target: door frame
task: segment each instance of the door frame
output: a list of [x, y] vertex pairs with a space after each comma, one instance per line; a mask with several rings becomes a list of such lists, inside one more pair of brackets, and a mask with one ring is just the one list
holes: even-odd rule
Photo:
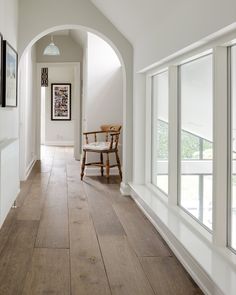
[[39, 62], [37, 65], [37, 112], [36, 117], [37, 115], [36, 122], [36, 152], [37, 160], [41, 160], [41, 147], [40, 149], [41, 143], [41, 68], [46, 67], [48, 68], [51, 67], [71, 66], [74, 67], [74, 82], [72, 86], [72, 96], [79, 98], [74, 100], [74, 104], [71, 106], [79, 110], [78, 115], [73, 117], [72, 115], [72, 121], [74, 121], [74, 156], [76, 160], [80, 160], [81, 152], [81, 138], [82, 140], [81, 128], [82, 108], [81, 85], [80, 62], [53, 62], [43, 63]]

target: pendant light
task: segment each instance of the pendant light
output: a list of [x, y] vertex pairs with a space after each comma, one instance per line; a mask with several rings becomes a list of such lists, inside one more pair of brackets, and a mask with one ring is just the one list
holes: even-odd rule
[[54, 44], [53, 40], [53, 36], [51, 36], [51, 42], [44, 50], [43, 55], [56, 56], [60, 55], [60, 51], [58, 47]]

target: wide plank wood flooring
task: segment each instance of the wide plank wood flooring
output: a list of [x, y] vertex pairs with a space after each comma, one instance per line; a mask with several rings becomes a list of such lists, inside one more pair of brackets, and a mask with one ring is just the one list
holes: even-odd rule
[[28, 180], [21, 184], [21, 191], [17, 199], [17, 209], [12, 209], [0, 231], [0, 295], [36, 295], [41, 294], [70, 295], [184, 295], [203, 294], [176, 258], [158, 233], [138, 208], [131, 198], [122, 196], [119, 191], [119, 177], [112, 176], [108, 185], [104, 177], [85, 177], [84, 182], [80, 182], [80, 162], [73, 160], [73, 148], [53, 147], [42, 147], [42, 160], [36, 163]]

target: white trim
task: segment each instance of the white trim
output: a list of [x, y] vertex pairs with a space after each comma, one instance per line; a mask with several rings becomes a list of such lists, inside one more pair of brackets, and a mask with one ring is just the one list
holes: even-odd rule
[[81, 150], [82, 136], [81, 121], [82, 115], [82, 111], [81, 107], [82, 103], [81, 83], [80, 71], [80, 62], [78, 65], [74, 67], [74, 97], [78, 99], [74, 99], [74, 106], [73, 106], [79, 115], [76, 115], [74, 119], [74, 156], [76, 160], [80, 160]]
[[196, 223], [192, 222], [191, 218], [178, 207], [169, 205], [152, 192], [144, 185], [137, 185], [130, 183], [131, 196], [139, 207], [165, 240], [171, 249], [205, 294], [214, 295], [220, 295], [224, 294], [231, 295], [235, 295], [236, 283], [236, 273], [235, 269], [236, 265], [236, 259], [232, 259], [232, 254], [229, 250], [224, 252], [221, 247], [214, 246], [211, 242], [211, 236], [208, 231], [202, 228], [200, 233], [197, 228], [201, 226]]
[[37, 160], [36, 156], [35, 155], [27, 167], [25, 171], [25, 176], [23, 180], [25, 180], [23, 181], [27, 180], [35, 164]]
[[[166, 60], [146, 72], [147, 86], [150, 89], [150, 78], [158, 72], [162, 72], [164, 68], [169, 67], [169, 146], [169, 204], [176, 205], [178, 202], [178, 186], [180, 182], [178, 178], [181, 173], [177, 173], [179, 164], [178, 145], [178, 125], [180, 121], [180, 117], [178, 97], [178, 67], [181, 63], [192, 60], [197, 57], [202, 56], [211, 51], [213, 56], [213, 85], [214, 89], [213, 96], [213, 115], [214, 119], [213, 126], [214, 130], [213, 135], [214, 142], [213, 185], [213, 244], [220, 245], [226, 250], [227, 244], [227, 194], [227, 166], [228, 162], [227, 153], [227, 78], [227, 47], [233, 44], [236, 39], [235, 23], [230, 32], [226, 30], [224, 35], [216, 33], [214, 40], [210, 39], [197, 47], [188, 51], [184, 52]], [[150, 171], [149, 166], [149, 151], [151, 140], [148, 129], [150, 125], [150, 101], [151, 97], [150, 90], [146, 92], [146, 153], [145, 157], [146, 161], [145, 166], [146, 184], [150, 183], [149, 176]]]
[[213, 213], [213, 242], [217, 245], [224, 247], [227, 245], [227, 207], [228, 185], [227, 176], [228, 178], [228, 139], [228, 99], [227, 95], [228, 89], [228, 83], [227, 79], [228, 73], [227, 47], [215, 47], [213, 53], [213, 118], [213, 140], [214, 144], [213, 151]]
[[45, 141], [44, 145], [49, 146], [66, 146], [64, 147], [69, 146], [74, 146], [74, 141]]
[[169, 203], [173, 205], [177, 205], [178, 201], [178, 114], [178, 73], [178, 66], [169, 66], [168, 71], [168, 75], [169, 75], [168, 79], [169, 87], [168, 91], [169, 95], [169, 104], [168, 115], [169, 125], [168, 132], [169, 130], [168, 145], [169, 150], [168, 161], [168, 177], [169, 175], [168, 184], [168, 199]]
[[131, 189], [129, 185], [123, 182], [121, 182], [120, 189], [121, 194], [124, 196], [130, 196], [131, 192]]
[[146, 137], [145, 144], [146, 142], [145, 149], [145, 172], [146, 170], [145, 177], [145, 183], [150, 183], [152, 178], [151, 171], [152, 151], [152, 147], [150, 143], [152, 143], [152, 115], [149, 114], [152, 114], [152, 92], [153, 82], [152, 84], [153, 79], [151, 76], [147, 76], [146, 79], [146, 128]]

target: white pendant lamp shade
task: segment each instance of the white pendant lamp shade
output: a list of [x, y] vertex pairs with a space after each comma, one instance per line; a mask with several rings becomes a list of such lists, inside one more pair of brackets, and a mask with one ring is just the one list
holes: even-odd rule
[[60, 51], [58, 47], [54, 44], [53, 40], [53, 36], [51, 36], [51, 42], [44, 50], [43, 54], [45, 55], [56, 56], [60, 55]]

